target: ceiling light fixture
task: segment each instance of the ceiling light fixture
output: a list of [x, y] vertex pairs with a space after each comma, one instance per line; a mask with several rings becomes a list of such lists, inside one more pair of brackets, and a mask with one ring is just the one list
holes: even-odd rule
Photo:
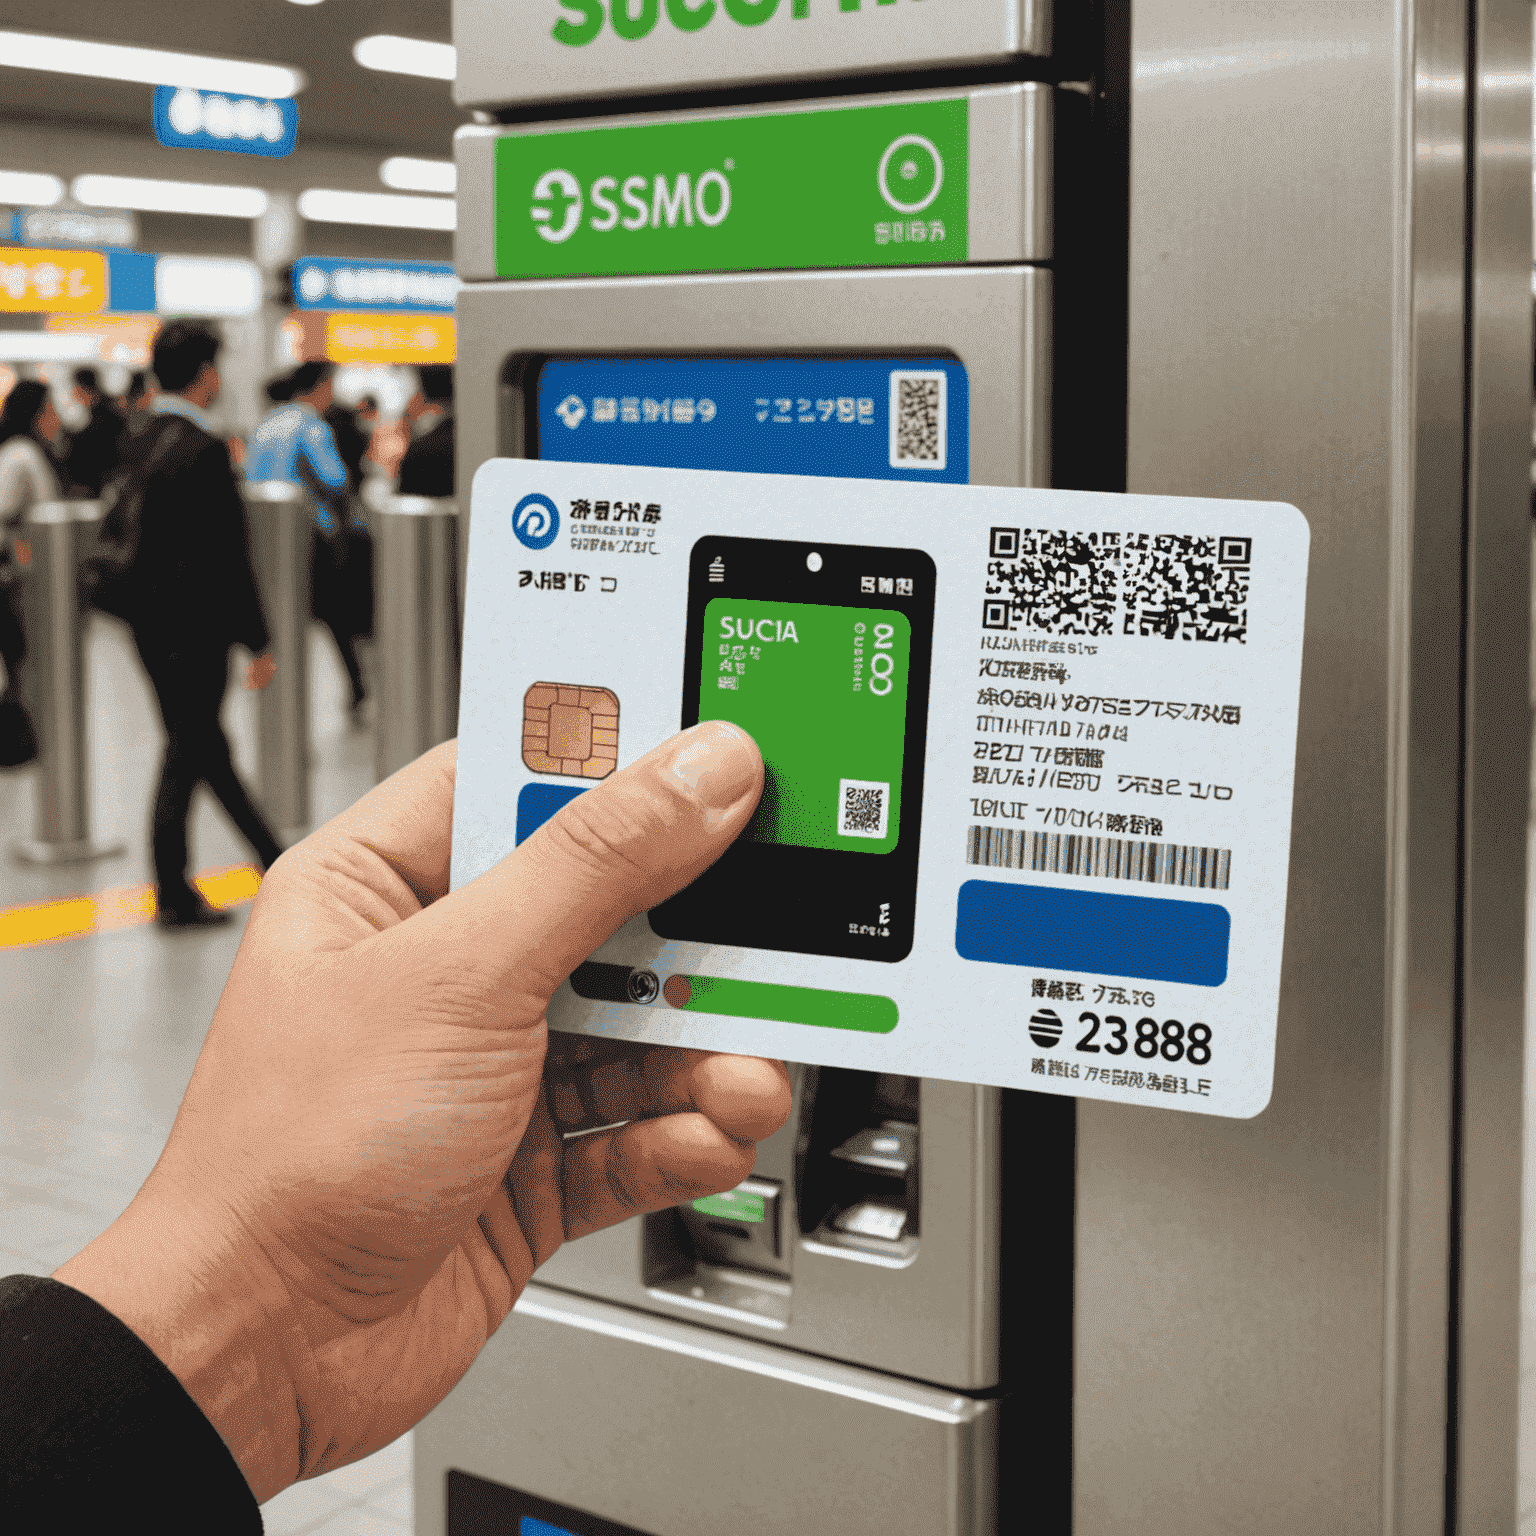
[[256, 218], [265, 211], [268, 203], [267, 194], [259, 188], [101, 175], [82, 175], [74, 179], [71, 192], [76, 201], [85, 205], [148, 211], [246, 218]]
[[151, 84], [183, 86], [270, 98], [286, 98], [298, 94], [307, 83], [302, 72], [291, 67], [69, 38], [0, 30], [0, 65], [11, 67]]
[[100, 355], [100, 345], [97, 336], [88, 334], [52, 334], [45, 332], [0, 332], [0, 360], [16, 363], [59, 361], [96, 361]]
[[453, 80], [456, 74], [456, 51], [453, 45], [385, 34], [366, 37], [354, 44], [353, 54], [357, 63], [372, 70], [411, 75], [434, 79]]
[[298, 198], [298, 210], [302, 218], [312, 221], [404, 228], [451, 230], [456, 229], [456, 203], [450, 199], [309, 188]]
[[397, 156], [385, 160], [381, 165], [380, 176], [385, 185], [396, 190], [452, 194], [456, 192], [456, 169], [453, 162]]
[[53, 206], [64, 196], [64, 184], [60, 178], [48, 174], [10, 171], [0, 171], [0, 203], [34, 207]]
[[245, 259], [162, 255], [156, 262], [155, 275], [156, 309], [162, 313], [216, 317], [246, 316], [255, 313], [261, 307], [262, 287], [260, 270], [254, 262]]

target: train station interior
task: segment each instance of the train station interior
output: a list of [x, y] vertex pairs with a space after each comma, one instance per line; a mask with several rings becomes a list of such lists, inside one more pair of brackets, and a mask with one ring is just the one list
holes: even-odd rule
[[[800, 833], [789, 768], [760, 741], [772, 791], [745, 841], [797, 844], [672, 886], [548, 990], [551, 1049], [784, 1057], [783, 1109], [723, 1189], [628, 1206], [513, 1276], [506, 1317], [406, 1414], [259, 1475], [205, 1385], [157, 1351], [222, 1438], [168, 1450], [144, 1488], [235, 1472], [239, 1506], [112, 1507], [159, 1527], [312, 1536], [789, 1536], [1231, 1536], [1536, 1532], [1536, 1046], [1529, 1037], [1536, 552], [1536, 11], [1513, 0], [393, 0], [260, 0], [191, 10], [159, 0], [0, 2], [0, 1277], [55, 1277], [165, 1179], [216, 1013], [269, 966], [268, 1061], [312, 1030], [251, 917], [271, 865], [368, 821], [444, 742], [460, 741], [452, 861], [479, 876], [684, 725], [826, 733], [877, 766], [839, 780], [833, 832]], [[886, 770], [868, 718], [803, 688], [781, 715], [752, 715], [751, 684], [846, 569], [850, 620], [872, 610], [867, 703], [891, 692], [892, 653], [915, 668]], [[1094, 636], [1139, 636], [1211, 687], [1189, 704], [1068, 693]], [[6, 1529], [85, 1529], [54, 1430], [0, 1456]], [[930, 1037], [890, 974], [927, 966], [928, 885], [946, 857], [961, 870], [931, 948], [988, 980], [984, 1010], [935, 985]], [[794, 476], [681, 552], [686, 484], [660, 471]], [[983, 651], [944, 722], [946, 605], [973, 533]], [[1156, 882], [1170, 923], [1220, 917], [1219, 969], [1171, 957], [1191, 929], [1157, 929], [1133, 963], [1113, 913]], [[1042, 961], [1018, 937], [966, 938], [966, 921], [1046, 925], [1028, 892], [1078, 893], [1095, 935]], [[1002, 523], [1129, 528], [1194, 516], [1199, 615], [1135, 536]], [[538, 1112], [568, 1170], [617, 1125], [589, 1083], [571, 1130], [551, 1085]], [[861, 981], [773, 1014], [754, 954]], [[444, 846], [393, 864], [400, 910], [461, 894]], [[41, 1392], [5, 1318], [17, 1280], [0, 1279], [0, 1398]], [[830, 940], [815, 926], [876, 863], [894, 891]], [[681, 636], [729, 596], [741, 646]], [[337, 1388], [371, 1426], [390, 1388]], [[260, 1163], [211, 1127], [212, 1166]], [[507, 910], [556, 898], [532, 877]]]

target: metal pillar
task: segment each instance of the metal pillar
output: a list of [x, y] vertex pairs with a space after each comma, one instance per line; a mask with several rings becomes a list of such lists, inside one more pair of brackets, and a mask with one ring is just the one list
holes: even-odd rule
[[280, 480], [249, 483], [242, 489], [250, 527], [252, 551], [277, 669], [273, 682], [259, 695], [258, 725], [260, 801], [270, 821], [285, 833], [306, 829], [311, 821], [308, 642], [310, 561], [314, 513], [308, 494], [297, 484]]
[[376, 777], [381, 780], [456, 733], [459, 680], [458, 506], [453, 499], [395, 495], [380, 499], [374, 510], [376, 648], [379, 698], [375, 753]]
[[53, 501], [33, 504], [23, 519], [33, 551], [27, 611], [28, 666], [33, 674], [27, 693], [33, 706], [38, 747], [36, 837], [12, 845], [17, 859], [31, 864], [60, 864], [121, 855], [124, 843], [98, 844], [90, 838], [85, 709], [84, 616], [77, 591], [82, 536], [93, 531], [104, 515], [100, 503]]

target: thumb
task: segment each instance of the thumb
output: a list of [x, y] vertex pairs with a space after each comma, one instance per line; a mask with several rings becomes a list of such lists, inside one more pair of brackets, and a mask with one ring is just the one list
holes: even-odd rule
[[462, 993], [466, 982], [477, 995], [505, 999], [510, 991], [538, 1000], [540, 1011], [562, 981], [625, 922], [683, 889], [719, 858], [744, 829], [761, 795], [764, 765], [750, 736], [728, 722], [708, 722], [685, 731], [566, 805], [500, 864], [472, 883], [439, 900], [388, 936], [420, 947], [423, 962]]

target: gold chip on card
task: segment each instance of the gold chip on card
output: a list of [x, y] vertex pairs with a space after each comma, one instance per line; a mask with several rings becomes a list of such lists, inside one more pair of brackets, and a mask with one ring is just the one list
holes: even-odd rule
[[525, 694], [523, 720], [523, 761], [532, 772], [594, 780], [606, 779], [618, 766], [619, 701], [615, 693], [605, 688], [538, 681]]

